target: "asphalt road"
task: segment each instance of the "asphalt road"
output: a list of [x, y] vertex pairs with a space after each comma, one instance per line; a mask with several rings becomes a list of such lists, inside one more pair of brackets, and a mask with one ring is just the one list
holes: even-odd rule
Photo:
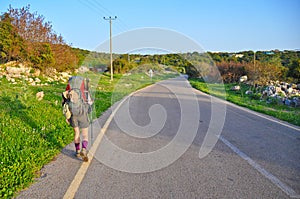
[[28, 189], [21, 192], [17, 198], [146, 198], [300, 198], [300, 128], [261, 114], [256, 113], [248, 110], [214, 98], [190, 88], [186, 80], [180, 78], [159, 83], [141, 90], [135, 93], [122, 102], [115, 105], [93, 123], [93, 130], [90, 134], [92, 160], [87, 164], [74, 157], [73, 144], [68, 145], [54, 161], [43, 168], [41, 177]]

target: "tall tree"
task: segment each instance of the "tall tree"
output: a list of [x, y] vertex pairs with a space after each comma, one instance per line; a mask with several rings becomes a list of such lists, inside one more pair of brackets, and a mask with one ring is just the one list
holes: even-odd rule
[[12, 23], [16, 29], [19, 35], [25, 40], [29, 42], [41, 42], [41, 43], [45, 42], [53, 44], [63, 44], [65, 43], [61, 35], [58, 36], [52, 29], [52, 26], [50, 22], [45, 22], [45, 20], [44, 16], [33, 13], [30, 12], [30, 5], [27, 6], [19, 9], [15, 9], [10, 6], [8, 10], [8, 12], [12, 19]]
[[[76, 55], [75, 51], [72, 50], [71, 47], [66, 44], [61, 35], [57, 35], [52, 29], [52, 26], [50, 22], [45, 22], [45, 18], [41, 15], [39, 15], [35, 12], [34, 14], [30, 12], [30, 5], [19, 9], [15, 9], [10, 6], [6, 15], [9, 16], [10, 21], [9, 22], [10, 26], [7, 26], [9, 30], [3, 31], [3, 35], [7, 35], [14, 38], [18, 35], [21, 40], [22, 46], [27, 56], [23, 56], [27, 59], [25, 60], [32, 63], [33, 67], [41, 69], [43, 71], [47, 67], [52, 67], [60, 71], [68, 69], [72, 70], [78, 66], [79, 59]], [[5, 45], [13, 47], [14, 51], [11, 51], [10, 55], [16, 52], [15, 54], [19, 54], [18, 49], [18, 45], [15, 43], [8, 45]], [[3, 55], [7, 57], [7, 53], [4, 52], [8, 51], [1, 50]], [[11, 42], [12, 41], [18, 41], [9, 38], [7, 41]]]
[[20, 60], [25, 57], [24, 44], [23, 40], [18, 33], [16, 29], [12, 24], [13, 19], [6, 13], [0, 18], [2, 18], [0, 22], [0, 58], [1, 62], [6, 62], [14, 60]]

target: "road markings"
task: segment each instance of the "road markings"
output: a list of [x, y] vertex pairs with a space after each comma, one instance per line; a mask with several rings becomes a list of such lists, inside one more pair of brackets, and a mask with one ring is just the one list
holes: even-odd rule
[[151, 85], [136, 91], [132, 93], [124, 98], [123, 99], [112, 112], [102, 128], [101, 128], [100, 132], [89, 151], [88, 155], [89, 161], [87, 162], [82, 163], [81, 167], [80, 167], [75, 176], [64, 196], [63, 199], [73, 199], [87, 171], [87, 170], [91, 163], [93, 159], [97, 149], [100, 143], [110, 124], [117, 111], [126, 100], [138, 92], [143, 89], [148, 88], [155, 85], [156, 84]]
[[228, 141], [222, 136], [220, 136], [219, 139], [227, 146], [243, 159], [246, 161], [259, 172], [265, 177], [287, 194], [289, 197], [296, 198], [300, 198], [300, 195], [296, 193], [293, 189], [282, 182], [276, 177], [272, 174], [267, 171], [253, 160], [248, 156]]
[[[73, 199], [92, 161], [95, 153], [101, 141], [111, 122], [114, 116], [122, 104], [129, 98], [136, 93], [142, 89], [134, 92], [129, 95], [122, 100], [113, 111], [107, 120], [104, 125], [89, 151], [88, 155], [89, 161], [83, 163], [77, 172], [74, 178], [65, 194], [63, 198], [66, 199]], [[273, 175], [260, 166], [244, 153], [237, 148], [224, 138], [220, 135], [219, 139], [241, 157], [268, 179], [292, 198], [300, 198], [300, 195], [295, 192], [294, 190], [283, 183], [277, 178]], [[269, 120], [283, 125], [294, 129], [300, 131], [300, 129], [295, 127], [264, 116], [243, 108], [235, 106], [243, 110], [261, 117]], [[226, 103], [234, 107], [235, 105], [223, 100]], [[208, 96], [213, 97], [205, 93], [199, 91], [195, 89], [197, 91]], [[147, 88], [156, 85], [154, 84], [147, 87]]]
[[120, 107], [123, 103], [124, 101], [128, 99], [131, 95], [129, 95], [123, 99], [113, 111], [105, 123], [103, 127], [104, 128], [101, 128], [100, 132], [89, 151], [88, 155], [89, 161], [87, 162], [82, 163], [81, 167], [80, 167], [75, 176], [68, 189], [65, 194], [63, 198], [66, 199], [73, 199], [87, 171], [87, 170], [91, 163], [98, 147], [101, 141], [111, 122], [115, 114]]
[[197, 92], [203, 95], [205, 95], [212, 98], [215, 98], [222, 101], [226, 104], [244, 111], [252, 114], [265, 119], [287, 127], [295, 130], [300, 132], [300, 128], [298, 127], [282, 121], [266, 116], [265, 115], [251, 110], [244, 107], [239, 106], [223, 99], [215, 97], [203, 92], [196, 89], [193, 89]]
[[300, 131], [300, 128], [284, 122], [276, 119], [271, 118], [259, 113], [248, 109], [243, 107], [241, 107], [230, 102], [226, 101], [225, 102], [226, 104], [239, 109], [247, 112], [257, 116], [273, 122], [284, 126], [295, 130], [298, 131]]

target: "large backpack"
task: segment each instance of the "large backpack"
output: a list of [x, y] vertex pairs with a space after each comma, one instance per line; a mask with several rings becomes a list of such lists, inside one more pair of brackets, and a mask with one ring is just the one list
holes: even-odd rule
[[[66, 116], [65, 112], [70, 111], [71, 115], [76, 116], [77, 116], [89, 113], [91, 110], [91, 101], [89, 91], [89, 80], [80, 76], [73, 76], [69, 78], [68, 83], [66, 90], [63, 94], [64, 102], [63, 104], [64, 108], [64, 113]], [[67, 116], [67, 119], [69, 119]], [[69, 116], [70, 118], [70, 113]]]

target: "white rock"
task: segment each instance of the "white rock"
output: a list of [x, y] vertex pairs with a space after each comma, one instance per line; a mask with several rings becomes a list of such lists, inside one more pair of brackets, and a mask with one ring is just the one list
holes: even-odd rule
[[35, 78], [35, 82], [38, 83], [42, 82], [41, 81], [39, 78]]
[[50, 77], [49, 78], [48, 76], [47, 81], [52, 82], [55, 80]]
[[66, 72], [62, 72], [59, 74], [61, 74], [63, 78], [69, 78], [71, 76]]
[[248, 78], [245, 74], [245, 76], [241, 76], [239, 79], [239, 82], [244, 82], [248, 80]]
[[32, 75], [36, 76], [40, 76], [41, 71], [38, 69], [34, 69], [34, 74]]
[[292, 89], [291, 87], [287, 89], [287, 93], [290, 94], [292, 94], [293, 90], [293, 87]]
[[18, 74], [24, 72], [24, 69], [23, 68], [11, 67], [7, 67], [6, 70], [9, 74]]
[[234, 91], [239, 91], [240, 90], [240, 86], [238, 85], [231, 87], [231, 90]]
[[36, 93], [36, 98], [39, 102], [40, 101], [42, 100], [44, 96], [44, 92], [43, 91], [39, 91], [41, 92]]
[[282, 92], [281, 87], [275, 87], [275, 92], [278, 93]]
[[81, 66], [78, 70], [79, 72], [84, 73], [89, 71], [89, 68], [85, 66]]
[[254, 93], [250, 90], [248, 90], [244, 93], [247, 95], [252, 95]]

